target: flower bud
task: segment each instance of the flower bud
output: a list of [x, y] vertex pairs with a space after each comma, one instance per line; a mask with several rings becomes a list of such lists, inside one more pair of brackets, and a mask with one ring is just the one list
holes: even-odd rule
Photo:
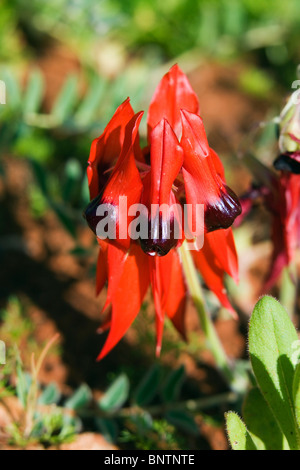
[[293, 93], [284, 109], [283, 110], [280, 116], [280, 129], [279, 146], [281, 154], [293, 154], [300, 151], [300, 94], [299, 89]]

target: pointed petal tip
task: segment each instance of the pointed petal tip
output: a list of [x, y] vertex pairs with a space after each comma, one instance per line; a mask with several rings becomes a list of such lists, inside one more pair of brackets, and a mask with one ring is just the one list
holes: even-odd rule
[[230, 308], [228, 305], [226, 308], [230, 314], [233, 319], [233, 320], [237, 321], [239, 318], [238, 314], [237, 313], [234, 308], [230, 305]]
[[159, 358], [161, 354], [162, 345], [161, 347], [161, 345], [157, 345], [156, 348], [156, 358]]

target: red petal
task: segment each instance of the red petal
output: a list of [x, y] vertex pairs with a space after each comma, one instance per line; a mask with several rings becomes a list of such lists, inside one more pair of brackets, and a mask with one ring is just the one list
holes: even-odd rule
[[[172, 129], [167, 121], [164, 119], [151, 131], [151, 170], [144, 178], [144, 189], [142, 201], [148, 208], [149, 212], [149, 235], [147, 240], [142, 239], [141, 243], [142, 249], [147, 253], [156, 253], [160, 255], [166, 255], [171, 249], [179, 244], [182, 238], [182, 226], [181, 207], [177, 206], [177, 202], [172, 189], [174, 183], [180, 171], [183, 161], [183, 152]], [[153, 211], [157, 208], [157, 212]]]
[[164, 324], [164, 318], [165, 314], [170, 318], [175, 327], [182, 335], [185, 339], [185, 333], [184, 318], [186, 303], [186, 289], [181, 264], [176, 250], [171, 250], [166, 256], [150, 258], [149, 262], [150, 266], [152, 288], [156, 312], [156, 319], [157, 341], [156, 352], [159, 356], [161, 349]]
[[[224, 280], [225, 270], [221, 267], [224, 262], [215, 251], [216, 250], [215, 241], [210, 239], [212, 234], [208, 234], [205, 236], [204, 247], [199, 251], [193, 251], [193, 255], [196, 265], [202, 276], [207, 286], [218, 298], [222, 305], [230, 311], [235, 318], [236, 314], [228, 299], [226, 290], [224, 284]], [[226, 248], [225, 243], [218, 251], [220, 254], [222, 249]], [[231, 249], [229, 244], [228, 250]]]
[[[272, 235], [273, 247], [273, 252], [270, 270], [264, 289], [268, 289], [272, 287], [280, 275], [284, 267], [288, 265], [294, 258], [296, 250], [300, 245], [300, 176], [285, 172], [281, 174], [279, 181], [279, 198], [275, 200], [275, 205], [271, 209], [273, 213]], [[270, 201], [274, 204], [273, 200]]]
[[286, 240], [288, 256], [290, 261], [294, 258], [295, 254], [295, 250], [300, 246], [300, 176], [295, 174], [287, 173], [282, 173], [280, 180], [280, 184], [282, 188], [282, 192], [284, 193], [286, 209], [285, 220], [283, 220], [283, 225], [286, 230]]
[[138, 245], [133, 244], [129, 253], [120, 253], [123, 250], [114, 249], [119, 251], [119, 257], [122, 260], [121, 265], [116, 261], [113, 265], [109, 263], [109, 299], [112, 305], [112, 315], [110, 331], [104, 346], [98, 358], [99, 361], [106, 356], [120, 340], [124, 335], [133, 322], [139, 312], [142, 302], [147, 290], [149, 282], [148, 257], [142, 251]]
[[[186, 301], [187, 297], [187, 291], [184, 279], [181, 263], [177, 251], [173, 250], [170, 252], [171, 262], [171, 267], [169, 262], [163, 266], [164, 270], [163, 279], [167, 279], [164, 289], [164, 307], [166, 314], [171, 320], [173, 324], [185, 340], [186, 339], [185, 322]], [[160, 259], [163, 264], [168, 256]]]
[[130, 103], [129, 97], [117, 109], [111, 120], [106, 127], [102, 135], [94, 140], [92, 144], [88, 164], [87, 172], [90, 191], [90, 196], [91, 200], [95, 198], [101, 192], [102, 188], [103, 175], [104, 171], [111, 167], [114, 162], [120, 155], [125, 136], [125, 128], [129, 121], [135, 115]]
[[164, 321], [163, 298], [163, 288], [160, 267], [160, 258], [156, 256], [154, 257], [149, 257], [149, 266], [151, 283], [154, 301], [155, 306], [156, 320], [156, 334], [157, 338], [156, 349], [156, 353], [157, 357], [159, 356], [161, 351], [162, 345], [162, 341], [164, 325]]
[[192, 208], [193, 212], [192, 216], [193, 228], [197, 227], [195, 217], [197, 204], [203, 204], [205, 213], [205, 229], [207, 232], [230, 227], [236, 218], [241, 212], [241, 207], [236, 195], [226, 186], [221, 176], [223, 170], [219, 162], [215, 153], [209, 148], [202, 120], [199, 116], [182, 110], [183, 134], [181, 142], [184, 152], [183, 174], [184, 178], [187, 202]]
[[170, 204], [170, 196], [173, 184], [178, 175], [183, 163], [183, 152], [180, 146], [177, 138], [168, 122], [164, 119], [152, 130], [150, 137], [151, 175], [151, 204]]
[[238, 258], [236, 250], [234, 238], [232, 229], [230, 228], [226, 230], [219, 230], [214, 232], [208, 233], [205, 237], [204, 244], [209, 244], [211, 252], [214, 253], [215, 261], [216, 265], [230, 276], [238, 283], [239, 277]]
[[149, 108], [148, 119], [148, 135], [150, 136], [151, 131], [163, 118], [167, 119], [177, 136], [180, 138], [181, 132], [181, 127], [180, 110], [185, 109], [194, 113], [199, 113], [199, 105], [198, 98], [191, 86], [186, 76], [177, 65], [174, 65], [167, 74], [163, 77], [154, 94]]
[[[134, 204], [140, 202], [143, 187], [139, 172], [136, 166], [134, 147], [137, 138], [139, 125], [142, 117], [142, 113], [138, 113], [128, 123], [125, 130], [125, 136], [122, 151], [101, 197], [101, 194], [91, 202], [85, 212], [86, 219], [89, 225], [99, 238], [101, 238], [99, 231], [99, 224], [101, 219], [97, 212], [99, 206], [106, 204], [111, 208], [111, 229], [115, 232], [111, 235], [110, 240], [120, 246], [128, 249], [130, 245], [130, 239], [128, 233], [128, 226], [134, 217], [127, 217], [129, 207]], [[103, 212], [103, 226], [107, 219]], [[107, 233], [101, 235], [106, 239]], [[119, 200], [122, 196], [122, 201]], [[123, 228], [121, 234], [121, 227]]]

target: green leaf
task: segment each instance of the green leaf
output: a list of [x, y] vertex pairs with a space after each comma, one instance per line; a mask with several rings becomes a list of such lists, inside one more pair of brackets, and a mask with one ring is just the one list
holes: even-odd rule
[[34, 70], [29, 77], [28, 83], [23, 100], [23, 111], [24, 115], [38, 112], [41, 105], [44, 89], [44, 82], [42, 74], [38, 70]]
[[295, 409], [295, 412], [298, 425], [300, 428], [300, 363], [299, 363], [296, 368], [293, 384], [293, 393]]
[[49, 195], [49, 191], [47, 178], [47, 174], [45, 170], [42, 165], [41, 165], [35, 160], [29, 160], [36, 180], [45, 198], [48, 199]]
[[228, 436], [232, 450], [242, 451], [249, 450], [258, 450], [251, 436], [244, 423], [241, 419], [236, 413], [232, 412], [225, 413], [225, 416]]
[[26, 407], [28, 395], [32, 381], [32, 377], [27, 373], [23, 371], [22, 367], [19, 363], [16, 368], [17, 374], [17, 379], [16, 390], [17, 396], [20, 402], [24, 408]]
[[62, 89], [52, 109], [51, 114], [56, 120], [58, 125], [66, 121], [70, 116], [75, 106], [77, 100], [78, 94], [78, 76], [71, 75], [66, 81], [62, 88]]
[[115, 443], [117, 439], [119, 430], [117, 425], [115, 421], [111, 419], [101, 418], [97, 418], [96, 417], [95, 422], [97, 428], [109, 443]]
[[75, 240], [76, 238], [76, 228], [74, 220], [73, 215], [70, 214], [70, 212], [69, 208], [64, 205], [65, 204], [55, 202], [51, 199], [48, 199], [48, 202], [59, 220], [64, 227]]
[[286, 311], [274, 298], [266, 296], [258, 302], [253, 312], [250, 323], [249, 336], [249, 349], [252, 366], [259, 387], [265, 399], [269, 405], [282, 431], [285, 435], [291, 449], [295, 451], [298, 447], [299, 429], [296, 422], [293, 400], [293, 381], [295, 366], [292, 361], [294, 352], [292, 346], [298, 339], [297, 333]]
[[46, 405], [57, 404], [61, 397], [61, 394], [56, 384], [56, 383], [53, 382], [48, 385], [43, 391], [38, 400], [39, 405]]
[[98, 404], [100, 408], [104, 411], [109, 413], [113, 413], [120, 409], [127, 400], [129, 395], [130, 384], [128, 378], [125, 374], [121, 374], [113, 383], [106, 392], [103, 397], [99, 400]]
[[144, 406], [148, 404], [152, 401], [156, 394], [158, 390], [160, 384], [161, 376], [161, 369], [159, 365], [155, 364], [147, 373], [142, 380], [138, 386], [134, 394], [134, 400], [136, 404], [140, 406]]
[[83, 102], [80, 106], [75, 116], [75, 120], [77, 125], [87, 126], [88, 124], [92, 122], [93, 118], [100, 106], [100, 102], [102, 98], [107, 85], [107, 82], [102, 79], [102, 80], [97, 76], [94, 82], [85, 98]]
[[198, 436], [199, 434], [199, 430], [198, 426], [193, 417], [188, 413], [184, 411], [178, 410], [169, 410], [165, 415], [166, 420], [177, 428], [178, 428], [182, 431], [187, 433], [193, 436]]
[[1, 80], [3, 80], [6, 86], [6, 94], [7, 92], [6, 101], [6, 105], [13, 109], [21, 107], [22, 102], [21, 93], [21, 89], [17, 79], [16, 78], [10, 70], [6, 69], [4, 69], [1, 73]]
[[69, 202], [75, 200], [77, 195], [80, 190], [80, 186], [82, 178], [82, 169], [80, 163], [75, 159], [70, 159], [66, 164], [64, 174], [65, 172], [65, 179], [62, 190], [62, 194], [63, 200]]
[[75, 392], [66, 402], [64, 406], [68, 409], [77, 410], [84, 407], [88, 405], [91, 400], [92, 396], [92, 393], [89, 387], [86, 384], [82, 384]]
[[247, 428], [251, 434], [256, 445], [259, 450], [283, 450], [283, 435], [267, 403], [261, 393], [257, 386], [249, 391], [245, 399], [243, 407], [243, 417], [247, 426]]
[[161, 394], [162, 397], [165, 402], [172, 402], [178, 399], [180, 392], [185, 376], [185, 369], [183, 365], [177, 369], [171, 372], [169, 376], [168, 376], [164, 385], [162, 389]]

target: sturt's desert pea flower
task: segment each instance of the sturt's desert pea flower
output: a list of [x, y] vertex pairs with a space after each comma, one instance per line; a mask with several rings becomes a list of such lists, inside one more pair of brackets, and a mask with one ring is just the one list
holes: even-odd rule
[[279, 146], [280, 154], [274, 164], [276, 169], [290, 172], [296, 174], [300, 174], [300, 92], [298, 90], [292, 94], [280, 116], [279, 131], [280, 129]]
[[268, 289], [274, 285], [285, 267], [289, 266], [294, 261], [296, 252], [300, 247], [300, 100], [298, 91], [292, 95], [280, 116], [279, 123], [279, 137], [278, 146], [280, 155], [274, 160], [274, 166], [277, 171], [267, 167], [252, 156], [248, 155], [247, 159], [254, 175], [257, 185], [250, 190], [248, 194], [241, 198], [241, 203], [243, 207], [243, 215], [236, 221], [239, 222], [251, 210], [252, 204], [256, 199], [261, 199], [272, 216], [271, 236], [273, 245], [273, 251], [270, 269], [264, 288]]
[[[177, 330], [185, 337], [185, 316], [187, 289], [178, 249], [186, 237], [194, 243], [193, 257], [207, 287], [213, 291], [223, 306], [235, 313], [228, 299], [224, 284], [224, 277], [226, 273], [237, 280], [238, 276], [238, 261], [231, 226], [241, 209], [237, 196], [226, 186], [223, 166], [218, 156], [209, 146], [200, 113], [198, 99], [185, 75], [176, 64], [162, 79], [155, 92], [149, 108], [147, 120], [147, 145], [142, 149], [139, 140], [139, 129], [142, 113], [135, 114], [128, 98], [120, 105], [101, 136], [92, 143], [87, 169], [91, 201], [84, 214], [91, 229], [98, 235], [97, 227], [101, 218], [97, 209], [102, 205], [114, 208], [109, 216], [114, 224], [116, 237], [97, 237], [100, 247], [97, 269], [97, 293], [101, 292], [107, 282], [107, 299], [103, 311], [110, 308], [109, 321], [102, 327], [110, 330], [99, 359], [103, 358], [119, 341], [136, 318], [149, 286], [151, 286], [156, 310], [157, 355], [161, 349], [165, 314], [170, 318]], [[129, 209], [138, 204], [147, 209], [139, 218], [142, 226], [146, 217], [148, 230], [144, 236], [134, 237], [131, 231], [134, 224], [134, 213], [124, 214], [123, 203], [124, 199]], [[198, 206], [203, 207], [202, 229], [204, 241], [203, 248], [198, 244], [193, 232]], [[153, 213], [152, 208], [175, 207], [174, 211]], [[180, 208], [188, 205], [187, 221], [183, 218]], [[174, 236], [178, 228], [188, 229], [181, 232], [181, 236]]]

